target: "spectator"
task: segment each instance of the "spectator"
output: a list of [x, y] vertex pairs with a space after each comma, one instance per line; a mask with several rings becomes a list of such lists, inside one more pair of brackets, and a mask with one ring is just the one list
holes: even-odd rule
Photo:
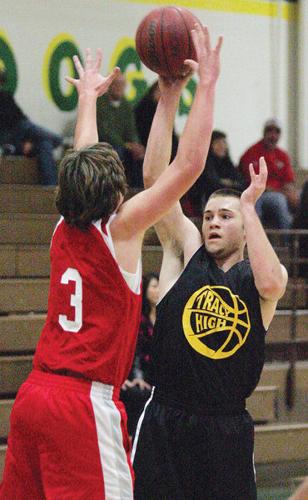
[[69, 149], [73, 148], [74, 140], [74, 136], [76, 124], [76, 115], [75, 118], [71, 119], [65, 123], [62, 133], [63, 138], [63, 142], [64, 152], [66, 152], [68, 148]]
[[214, 130], [212, 133], [210, 147], [207, 159], [205, 169], [194, 185], [183, 200], [183, 207], [186, 214], [194, 216], [202, 216], [203, 209], [210, 195], [215, 191], [219, 189], [228, 188], [234, 189], [242, 191], [244, 187], [244, 180], [238, 170], [234, 165], [230, 157], [226, 134], [222, 131]]
[[151, 379], [152, 373], [152, 368], [151, 349], [153, 330], [156, 318], [156, 305], [158, 301], [159, 287], [158, 275], [155, 273], [150, 273], [143, 277], [142, 290], [142, 314], [137, 343], [136, 353], [132, 370], [129, 377], [122, 386], [121, 398], [125, 405], [128, 417], [128, 431], [130, 436], [134, 435], [139, 417], [143, 409], [145, 403], [150, 395], [151, 387], [147, 381]]
[[[160, 95], [158, 81], [155, 81], [144, 96], [139, 102], [135, 108], [135, 116], [137, 129], [142, 145], [146, 147], [149, 134], [152, 122]], [[175, 157], [178, 145], [178, 137], [173, 129], [172, 138], [172, 148], [171, 157], [170, 161], [173, 161], [174, 157]]]
[[[35, 155], [38, 159], [38, 163], [42, 185], [57, 185], [57, 170], [52, 151], [62, 143], [61, 137], [35, 124], [27, 117], [16, 103], [12, 94], [4, 89], [6, 81], [6, 75], [5, 71], [0, 71], [0, 144], [4, 146], [3, 148], [5, 152], [14, 153], [21, 155]], [[8, 151], [8, 145], [11, 146]]]
[[99, 141], [110, 143], [119, 155], [125, 167], [128, 184], [132, 187], [143, 187], [142, 170], [142, 163], [144, 155], [144, 147], [140, 142], [137, 132], [134, 113], [130, 103], [126, 100], [125, 95], [126, 80], [124, 74], [120, 74], [112, 83], [107, 93], [98, 99], [97, 104], [97, 118]]
[[239, 168], [245, 178], [247, 185], [249, 184], [249, 165], [251, 162], [258, 173], [258, 163], [261, 156], [265, 157], [268, 167], [268, 176], [266, 190], [257, 202], [256, 207], [257, 212], [262, 222], [270, 222], [273, 227], [281, 229], [289, 229], [292, 224], [292, 215], [291, 211], [296, 209], [298, 202], [298, 197], [297, 192], [294, 186], [295, 176], [288, 154], [277, 146], [279, 140], [281, 135], [281, 127], [277, 119], [273, 118], [266, 121], [264, 128], [263, 138], [258, 142], [249, 148], [243, 155], [240, 160]]

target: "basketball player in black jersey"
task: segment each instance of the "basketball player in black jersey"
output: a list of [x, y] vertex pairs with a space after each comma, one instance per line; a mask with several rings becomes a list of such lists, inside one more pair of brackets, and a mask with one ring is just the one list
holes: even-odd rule
[[[253, 457], [254, 433], [253, 421], [245, 408], [245, 402], [258, 383], [264, 362], [265, 335], [275, 312], [277, 302], [286, 289], [287, 272], [280, 262], [265, 233], [255, 210], [255, 203], [265, 190], [268, 166], [261, 157], [258, 174], [250, 165], [251, 184], [242, 194], [229, 190], [220, 190], [211, 196], [205, 208], [201, 235], [194, 224], [184, 216], [179, 203], [155, 226], [163, 249], [163, 259], [160, 277], [160, 301], [158, 305], [153, 344], [154, 377], [151, 381], [155, 388], [138, 425], [133, 450], [133, 463], [136, 477], [135, 488], [135, 500], [253, 500], [257, 499]], [[171, 149], [172, 121], [161, 115], [152, 128], [144, 169], [145, 186], [150, 186], [168, 163]], [[244, 249], [247, 244], [248, 260], [244, 259]]]

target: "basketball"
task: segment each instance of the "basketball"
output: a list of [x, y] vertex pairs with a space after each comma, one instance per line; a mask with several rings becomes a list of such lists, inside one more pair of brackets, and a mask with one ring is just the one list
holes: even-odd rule
[[148, 68], [162, 76], [172, 78], [183, 76], [189, 71], [184, 64], [185, 59], [196, 59], [195, 49], [191, 35], [191, 31], [196, 23], [201, 24], [196, 16], [186, 9], [178, 7], [163, 7], [152, 10], [141, 22], [137, 29], [136, 36], [136, 49], [141, 60]]

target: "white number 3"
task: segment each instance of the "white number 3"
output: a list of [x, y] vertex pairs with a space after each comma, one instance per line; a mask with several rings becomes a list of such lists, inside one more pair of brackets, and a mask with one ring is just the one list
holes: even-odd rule
[[77, 332], [81, 329], [82, 325], [82, 279], [77, 269], [72, 268], [68, 268], [64, 273], [61, 278], [61, 284], [68, 284], [69, 281], [75, 281], [75, 293], [70, 295], [70, 305], [75, 308], [75, 316], [74, 320], [69, 320], [66, 315], [59, 314], [59, 322], [63, 330], [71, 332]]

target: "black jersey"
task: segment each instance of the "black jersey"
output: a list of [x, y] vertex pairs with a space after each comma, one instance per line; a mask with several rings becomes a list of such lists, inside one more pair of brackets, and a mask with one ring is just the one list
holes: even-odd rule
[[230, 411], [244, 407], [245, 400], [252, 392], [258, 383], [264, 362], [265, 329], [262, 322], [258, 291], [255, 286], [252, 271], [248, 260], [244, 260], [234, 265], [226, 272], [220, 269], [202, 246], [194, 255], [175, 284], [158, 305], [153, 341], [153, 354], [154, 374], [152, 382], [156, 387], [157, 392], [166, 396], [170, 400], [202, 412], [207, 410]]

